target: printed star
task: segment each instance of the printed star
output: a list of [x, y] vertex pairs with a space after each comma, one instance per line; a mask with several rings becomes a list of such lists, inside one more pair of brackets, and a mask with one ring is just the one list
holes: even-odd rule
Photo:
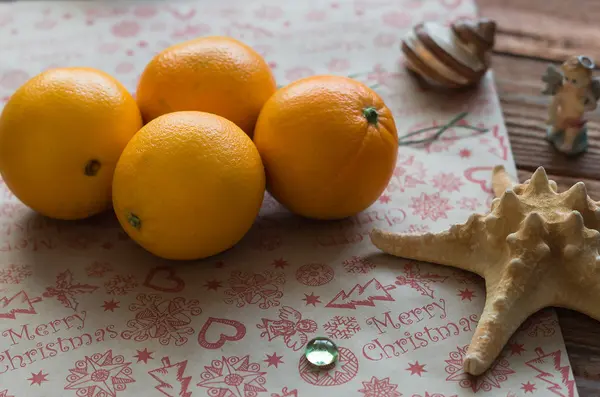
[[472, 153], [471, 150], [467, 149], [461, 149], [459, 152], [459, 156], [462, 158], [470, 158]]
[[474, 291], [472, 291], [467, 288], [463, 289], [465, 290], [459, 290], [459, 293], [456, 295], [461, 297], [461, 301], [463, 300], [467, 300], [472, 301], [472, 298], [476, 296], [474, 293]]
[[[126, 370], [131, 363], [114, 363], [110, 360], [103, 360], [100, 358], [98, 363], [91, 358], [86, 356], [85, 360], [87, 364], [87, 374], [74, 380], [65, 387], [65, 390], [79, 390], [83, 389], [94, 390], [99, 395], [115, 396], [115, 383], [118, 388], [118, 384], [124, 379], [118, 378]], [[129, 379], [131, 378], [127, 375]]]
[[265, 372], [251, 370], [247, 363], [247, 355], [246, 357], [246, 361], [237, 364], [237, 368], [226, 360], [224, 356], [222, 361], [223, 365], [222, 369], [220, 373], [215, 373], [213, 378], [207, 379], [197, 384], [198, 386], [208, 388], [217, 388], [224, 396], [227, 395], [236, 396], [234, 395], [242, 396], [240, 389], [243, 390], [247, 385], [251, 387], [256, 380], [266, 374]]
[[306, 302], [306, 306], [311, 305], [313, 305], [315, 308], [317, 303], [321, 303], [320, 299], [320, 296], [315, 296], [314, 293], [309, 294], [311, 295], [305, 294], [305, 298], [301, 299]]
[[536, 389], [535, 384], [530, 382], [526, 382], [528, 383], [522, 383], [521, 389], [524, 390], [524, 393], [529, 393], [527, 392], [533, 393]]
[[220, 289], [222, 286], [221, 282], [216, 280], [210, 280], [212, 281], [207, 281], [204, 285], [207, 289], [208, 290], [212, 290], [217, 291], [219, 287]]
[[382, 203], [389, 203], [391, 200], [390, 196], [388, 195], [381, 195], [378, 200]]
[[48, 381], [47, 376], [48, 378], [48, 374], [43, 374], [41, 370], [36, 374], [32, 373], [31, 374], [31, 378], [26, 379], [30, 381], [31, 381], [30, 387], [36, 384], [41, 386], [42, 381], [43, 382], [47, 382]]
[[151, 352], [149, 352], [146, 347], [143, 351], [141, 350], [137, 350], [137, 354], [133, 356], [133, 357], [137, 359], [137, 363], [144, 362], [144, 364], [147, 364], [148, 360], [153, 359], [152, 355], [155, 353]]
[[289, 266], [289, 263], [285, 260], [280, 258], [273, 261], [272, 265], [276, 268], [284, 269], [287, 266]]
[[421, 376], [423, 372], [428, 372], [423, 368], [427, 365], [424, 364], [422, 365], [417, 362], [419, 361], [417, 361], [413, 364], [409, 363], [409, 368], [406, 369], [406, 370], [411, 372], [410, 375], [418, 375], [419, 377]]
[[271, 355], [266, 354], [267, 358], [264, 362], [268, 363], [268, 367], [273, 366], [277, 368], [279, 364], [283, 364], [282, 357], [284, 356], [278, 356], [276, 355], [278, 354], [274, 353]]
[[524, 345], [523, 344], [513, 343], [509, 343], [508, 346], [511, 353], [511, 356], [516, 355], [521, 355], [521, 353], [525, 351]]
[[113, 300], [109, 301], [104, 301], [104, 304], [101, 306], [103, 307], [105, 312], [108, 311], [114, 312], [114, 310], [120, 308], [120, 303], [121, 302]]

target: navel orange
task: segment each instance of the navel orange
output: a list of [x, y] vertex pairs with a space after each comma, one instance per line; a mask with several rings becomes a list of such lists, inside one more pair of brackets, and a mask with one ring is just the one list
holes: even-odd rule
[[34, 77], [17, 90], [7, 103], [0, 117], [0, 172], [7, 186], [24, 204], [48, 217], [63, 219], [76, 219], [85, 218], [110, 208], [112, 176], [119, 156], [129, 140], [142, 126], [141, 116], [135, 100], [118, 81], [101, 71], [88, 68], [59, 68], [46, 71]]
[[276, 83], [268, 65], [262, 57], [250, 47], [232, 38], [215, 36], [191, 40], [169, 47], [154, 57], [143, 72], [138, 87], [136, 97], [144, 118], [146, 122], [169, 112], [192, 110], [213, 113], [229, 119], [251, 136], [260, 110], [265, 102], [276, 90]]
[[393, 116], [380, 97], [370, 88], [355, 80], [336, 76], [314, 76], [299, 80], [281, 89], [269, 99], [262, 109], [255, 130], [254, 141], [261, 155], [267, 174], [267, 188], [278, 201], [292, 211], [302, 216], [319, 219], [338, 219], [353, 215], [369, 207], [381, 194], [391, 178], [397, 156], [398, 138]]
[[198, 259], [214, 255], [231, 247], [241, 239], [250, 228], [260, 209], [265, 189], [265, 175], [259, 153], [250, 138], [232, 122], [222, 117], [204, 112], [187, 111], [167, 114], [157, 118], [142, 128], [132, 139], [124, 150], [116, 168], [113, 184], [113, 203], [118, 219], [129, 236], [143, 247], [158, 256], [170, 259]]

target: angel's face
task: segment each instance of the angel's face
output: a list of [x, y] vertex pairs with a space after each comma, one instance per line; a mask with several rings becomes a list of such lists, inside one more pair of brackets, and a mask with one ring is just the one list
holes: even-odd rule
[[591, 82], [591, 77], [587, 71], [580, 69], [573, 69], [569, 70], [563, 70], [563, 84], [566, 86], [570, 86], [576, 88], [582, 88], [588, 86]]

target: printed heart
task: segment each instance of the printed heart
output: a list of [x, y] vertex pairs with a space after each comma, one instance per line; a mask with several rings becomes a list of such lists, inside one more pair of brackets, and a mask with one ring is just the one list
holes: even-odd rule
[[491, 194], [493, 193], [491, 186], [491, 179], [493, 167], [471, 167], [464, 172], [464, 177], [470, 182], [478, 184], [484, 192]]
[[158, 267], [151, 270], [144, 281], [143, 285], [149, 288], [163, 292], [179, 292], [183, 290], [185, 286], [184, 280], [176, 276], [175, 269], [168, 267]]
[[[209, 317], [207, 321], [199, 332], [198, 339], [199, 345], [207, 349], [211, 349], [212, 350], [221, 348], [227, 341], [240, 341], [246, 334], [246, 327], [242, 323], [235, 320], [215, 318]], [[220, 333], [218, 328], [217, 328], [216, 332], [219, 332], [219, 337], [215, 342], [206, 340], [207, 334], [212, 327], [218, 327], [224, 328]], [[215, 330], [211, 330], [211, 334], [215, 334]]]

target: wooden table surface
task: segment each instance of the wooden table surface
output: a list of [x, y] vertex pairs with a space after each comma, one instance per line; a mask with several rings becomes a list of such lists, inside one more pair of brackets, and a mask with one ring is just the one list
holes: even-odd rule
[[[588, 114], [590, 142], [589, 152], [571, 161], [555, 151], [545, 140], [545, 121], [549, 97], [541, 96], [542, 83], [540, 78], [549, 63], [559, 64], [571, 55], [589, 55], [600, 65], [600, 0], [476, 0], [480, 15], [493, 19], [499, 24], [493, 60], [493, 69], [513, 152], [521, 180], [526, 179], [539, 165], [544, 166], [551, 178], [557, 181], [561, 190], [580, 180], [585, 182], [591, 197], [600, 201], [600, 110]], [[568, 353], [580, 396], [600, 396], [600, 323], [586, 316], [569, 310], [557, 309]], [[600, 70], [595, 75], [600, 76]]]

